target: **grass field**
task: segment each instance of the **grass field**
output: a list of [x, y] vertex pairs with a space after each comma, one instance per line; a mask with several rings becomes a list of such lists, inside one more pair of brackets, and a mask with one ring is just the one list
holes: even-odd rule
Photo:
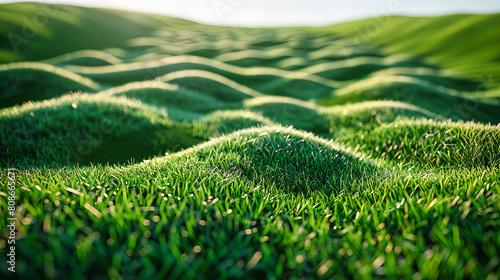
[[[204, 25], [174, 18], [114, 10], [32, 3], [0, 4], [0, 167], [0, 212], [4, 220], [0, 225], [0, 278], [5, 279], [201, 279], [206, 278], [289, 279], [498, 279], [500, 272], [500, 50], [499, 15], [456, 15], [430, 18], [384, 17], [321, 27], [247, 29]], [[15, 218], [15, 273], [9, 272], [10, 233], [9, 218]], [[14, 206], [9, 208], [10, 186], [15, 186]]]

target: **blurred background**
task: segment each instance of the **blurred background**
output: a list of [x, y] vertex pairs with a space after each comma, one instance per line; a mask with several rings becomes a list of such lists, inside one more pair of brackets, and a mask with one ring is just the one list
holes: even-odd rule
[[[479, 0], [475, 1], [459, 0], [441, 0], [437, 1], [429, 0], [416, 1], [402, 0], [342, 0], [338, 1], [320, 0], [311, 1], [301, 0], [254, 0], [250, 1], [240, 0], [150, 0], [139, 1], [127, 0], [66, 0], [62, 1], [37, 1], [48, 4], [68, 4], [82, 6], [112, 8], [143, 12], [154, 13], [191, 20], [201, 23], [228, 26], [260, 27], [269, 26], [319, 26], [360, 19], [388, 15], [429, 16], [433, 16], [462, 13], [492, 13], [500, 11], [500, 1], [492, 0]], [[21, 2], [0, 0], [0, 3]]]

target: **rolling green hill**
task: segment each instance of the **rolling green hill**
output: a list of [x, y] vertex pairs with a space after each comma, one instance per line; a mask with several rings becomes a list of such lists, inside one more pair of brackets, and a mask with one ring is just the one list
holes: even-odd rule
[[395, 16], [390, 16], [363, 20], [324, 27], [325, 31], [351, 37], [352, 42], [366, 43], [382, 47], [385, 52], [392, 53], [404, 53], [421, 57], [444, 68], [453, 70], [471, 77], [489, 85], [500, 86], [500, 47], [500, 33], [493, 26], [500, 24], [500, 15], [496, 14], [490, 15], [454, 15], [438, 17], [418, 18]]
[[27, 2], [23, 3], [2, 4], [0, 11], [0, 32], [4, 37], [0, 42], [1, 55], [0, 63], [4, 63], [22, 60], [32, 61], [46, 59], [78, 50], [93, 49], [99, 50], [114, 47], [126, 47], [129, 40], [138, 37], [151, 35], [157, 27], [174, 24], [179, 26], [190, 23], [186, 21], [154, 15], [104, 9], [88, 8], [57, 4], [34, 3]]
[[[26, 2], [0, 5], [0, 215], [16, 217], [16, 279], [148, 279], [497, 279], [500, 275], [500, 206], [498, 202], [500, 171], [500, 34], [497, 27], [500, 15], [457, 15], [427, 18], [392, 16], [321, 27], [271, 28], [239, 28], [210, 26], [163, 16], [106, 9]], [[4, 222], [0, 226], [0, 279], [12, 279], [7, 260], [9, 228]], [[15, 183], [14, 209], [8, 205], [11, 184]]]

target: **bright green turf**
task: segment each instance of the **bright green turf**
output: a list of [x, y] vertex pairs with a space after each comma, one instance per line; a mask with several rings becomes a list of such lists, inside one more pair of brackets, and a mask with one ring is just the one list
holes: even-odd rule
[[[330, 278], [337, 279], [497, 279], [500, 275], [500, 204], [498, 200], [500, 172], [500, 78], [497, 15], [459, 15], [431, 18], [389, 17], [317, 28], [275, 28], [251, 29], [208, 26], [167, 17], [112, 10], [29, 3], [0, 5], [0, 35], [22, 34], [23, 18], [33, 21], [35, 13], [50, 13], [49, 21], [15, 51], [8, 40], [0, 41], [0, 204], [0, 215], [7, 217], [7, 167], [17, 167], [15, 174], [18, 227], [16, 278], [60, 279], [214, 279], [302, 279]], [[3, 251], [0, 255], [0, 278], [10, 277]], [[6, 252], [6, 223], [0, 223], [0, 249]], [[380, 30], [365, 36], [358, 31], [374, 23]]]

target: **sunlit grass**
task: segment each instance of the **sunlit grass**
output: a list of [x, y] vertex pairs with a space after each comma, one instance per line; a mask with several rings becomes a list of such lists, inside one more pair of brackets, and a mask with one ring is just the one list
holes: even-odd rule
[[[16, 278], [110, 279], [237, 279], [497, 279], [500, 274], [500, 206], [498, 199], [500, 172], [500, 100], [495, 43], [498, 39], [491, 22], [495, 15], [460, 16], [414, 19], [396, 17], [370, 39], [346, 36], [361, 22], [317, 28], [276, 28], [252, 29], [209, 26], [161, 16], [59, 5], [61, 11], [17, 54], [0, 43], [0, 62], [15, 62], [0, 65], [0, 198], [0, 214], [7, 217], [7, 167], [15, 167], [17, 232]], [[23, 3], [1, 6], [0, 33], [12, 27], [15, 32], [24, 27], [16, 14], [29, 18], [42, 4]], [[6, 223], [0, 224], [0, 249], [8, 250]], [[6, 255], [0, 254], [0, 278], [7, 270]], [[78, 36], [76, 30], [90, 30], [89, 36]], [[13, 61], [44, 59], [40, 62], [17, 62]]]

